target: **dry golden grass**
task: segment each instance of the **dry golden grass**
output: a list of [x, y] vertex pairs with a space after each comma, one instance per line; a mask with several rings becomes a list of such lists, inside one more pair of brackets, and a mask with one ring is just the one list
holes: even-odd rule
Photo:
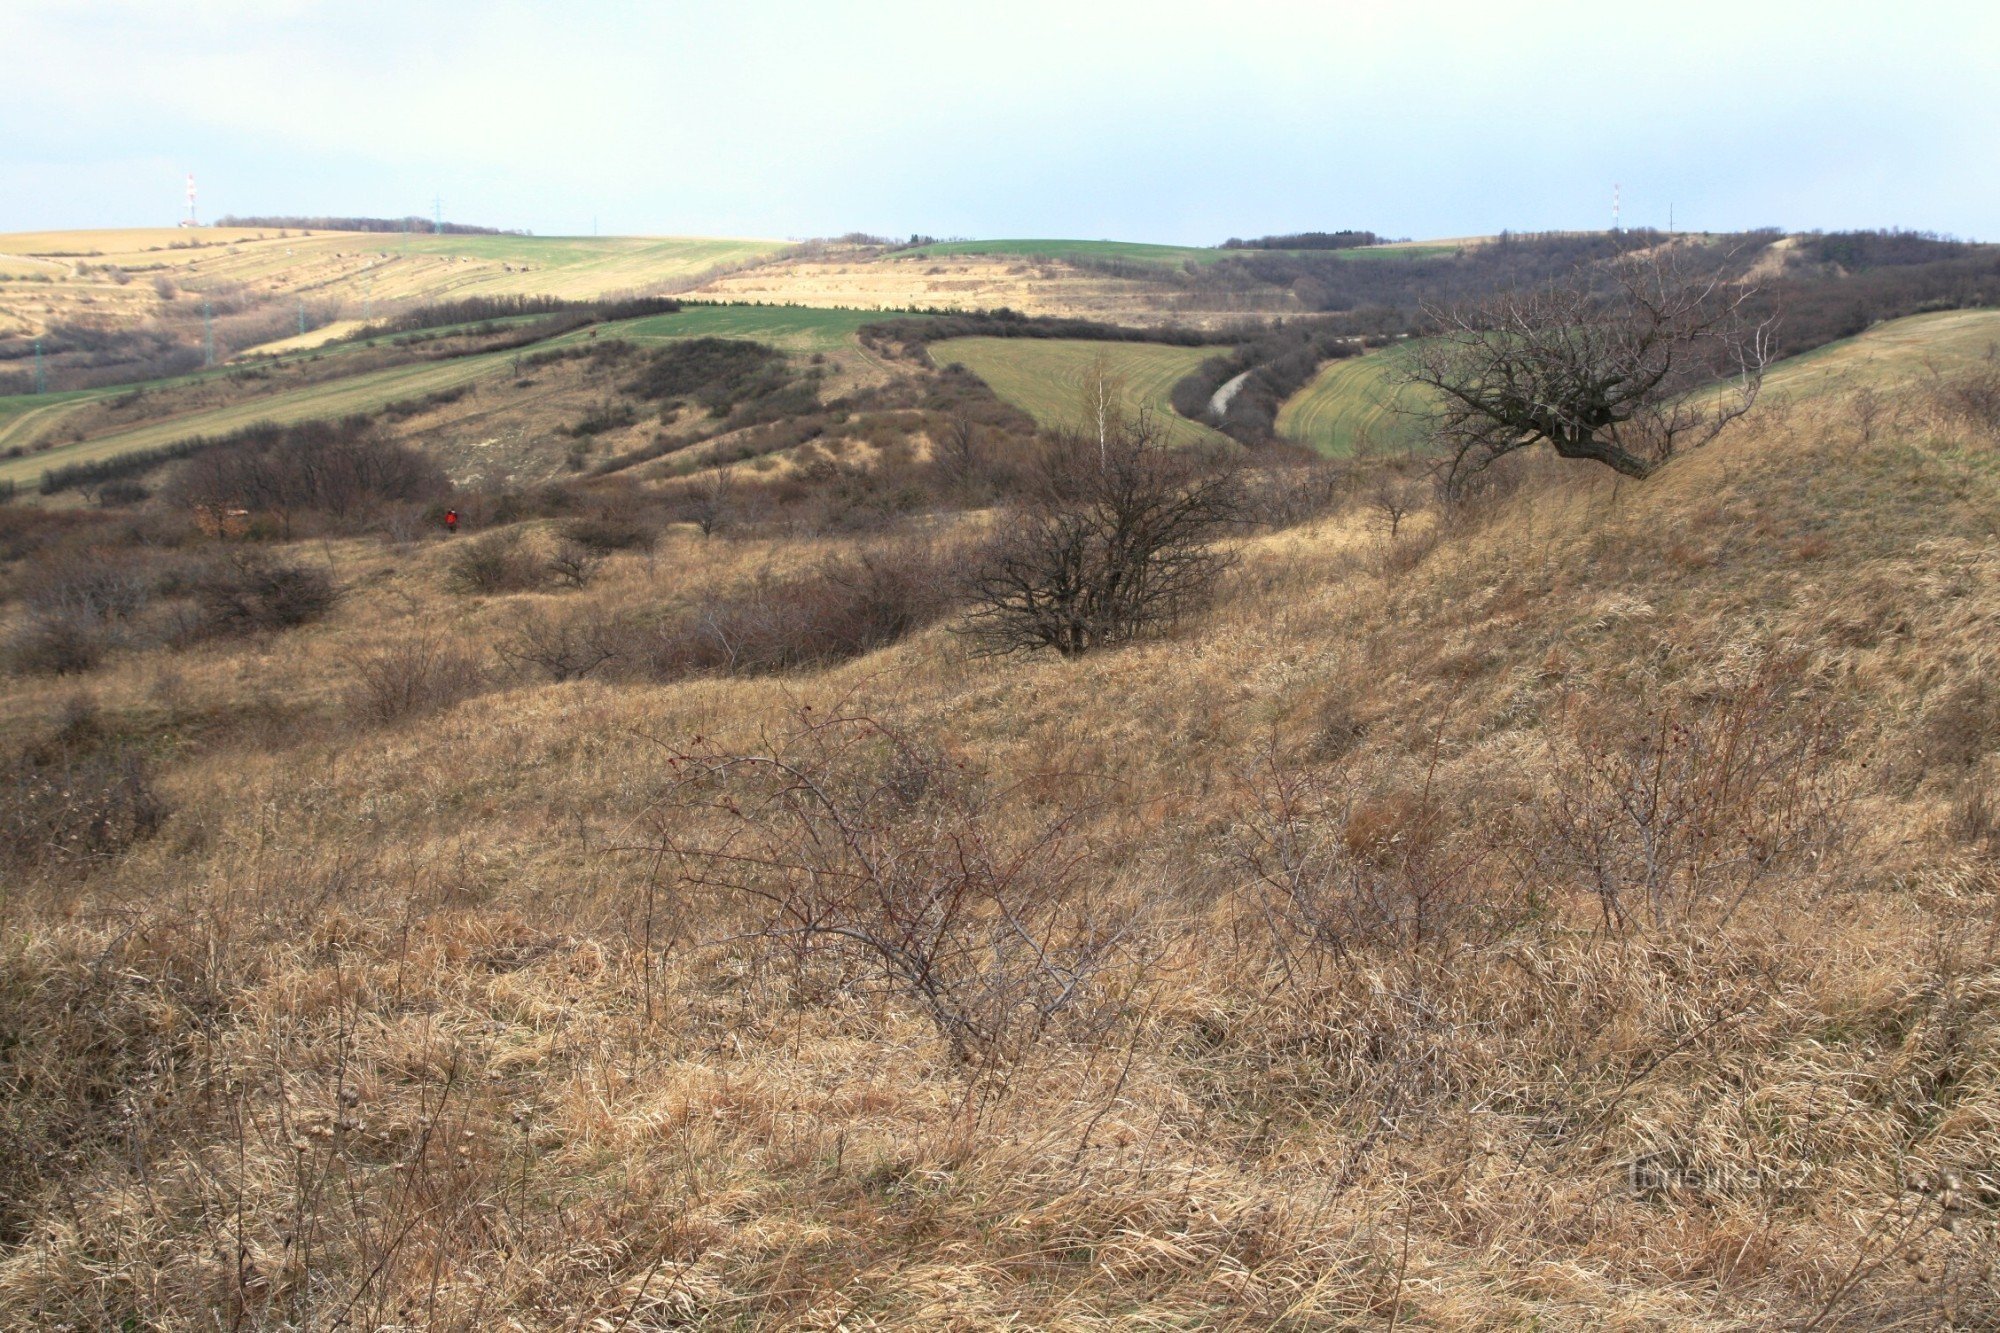
[[715, 299], [888, 310], [908, 308], [978, 310], [1006, 307], [1031, 315], [1088, 318], [1145, 325], [1169, 319], [1178, 324], [1201, 327], [1234, 323], [1252, 314], [1295, 313], [1298, 303], [1285, 291], [1241, 296], [1235, 305], [1221, 297], [1181, 295], [1162, 282], [1099, 275], [1058, 260], [995, 256], [930, 256], [913, 258], [858, 256], [845, 259], [804, 258], [787, 260], [717, 277], [696, 290], [698, 295]]
[[[2000, 778], [2000, 715], [1984, 708], [2000, 617], [2000, 444], [1909, 394], [1857, 424], [1845, 400], [1763, 413], [1640, 486], [1545, 464], [1471, 514], [1426, 517], [1388, 543], [1358, 508], [1310, 528], [1250, 537], [1219, 609], [1169, 638], [1074, 661], [976, 659], [944, 628], [835, 670], [781, 679], [512, 684], [397, 728], [357, 723], [345, 699], [357, 658], [422, 633], [481, 648], [529, 603], [565, 614], [673, 604], [813, 560], [838, 539], [710, 540], [675, 534], [652, 557], [618, 556], [588, 592], [469, 600], [442, 592], [447, 543], [312, 545], [353, 591], [330, 622], [262, 643], [119, 658], [84, 682], [107, 720], [156, 746], [175, 813], [162, 834], [86, 878], [25, 881], [0, 897], [0, 1029], [12, 1032], [0, 1144], [16, 1155], [0, 1241], [0, 1321], [19, 1326], [593, 1328], [1987, 1327], [2000, 1318], [1993, 1267], [2000, 1180], [2000, 868], [1963, 824], [1969, 796]], [[874, 717], [961, 765], [1000, 839], [1068, 814], [1090, 910], [1126, 932], [1074, 1011], [1038, 1041], [962, 1064], [918, 1007], [859, 967], [837, 975], [747, 937], [743, 904], [696, 889], [642, 849], [701, 820], [658, 807], [695, 735], [752, 752], [781, 742], [805, 708]], [[1552, 855], [1545, 822], [1587, 735], [1672, 705], [1690, 720], [1780, 662], [1792, 702], [1735, 738], [1750, 749], [1810, 714], [1832, 720], [1846, 837], [1759, 880], [1740, 908], [1604, 929], [1596, 902]], [[1282, 927], [1248, 860], [1277, 771], [1335, 795], [1295, 832], [1384, 872], [1435, 852], [1466, 891], [1433, 936], [1314, 945]], [[45, 729], [78, 685], [19, 678], [0, 700], [0, 729], [17, 738]]]

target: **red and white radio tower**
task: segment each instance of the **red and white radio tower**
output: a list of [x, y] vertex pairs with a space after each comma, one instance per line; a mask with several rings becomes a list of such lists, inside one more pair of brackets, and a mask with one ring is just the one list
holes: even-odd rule
[[187, 217], [178, 224], [183, 227], [195, 227], [199, 226], [196, 215], [196, 189], [194, 175], [190, 172], [187, 177], [186, 189]]

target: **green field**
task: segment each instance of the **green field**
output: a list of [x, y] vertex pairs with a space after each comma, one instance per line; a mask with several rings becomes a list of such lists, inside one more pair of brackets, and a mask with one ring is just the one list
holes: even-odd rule
[[1422, 437], [1420, 422], [1401, 408], [1410, 405], [1409, 391], [1395, 382], [1408, 356], [1406, 349], [1393, 348], [1329, 363], [1282, 406], [1276, 421], [1277, 433], [1332, 456], [1351, 455], [1364, 441], [1376, 449], [1399, 450], [1413, 447]]
[[1147, 343], [970, 337], [935, 342], [929, 349], [938, 365], [961, 364], [985, 381], [1003, 399], [1027, 412], [1046, 428], [1074, 427], [1083, 423], [1084, 379], [1100, 354], [1107, 357], [1111, 371], [1122, 380], [1122, 399], [1128, 416], [1145, 410], [1166, 427], [1175, 442], [1222, 441], [1227, 437], [1181, 417], [1172, 410], [1169, 397], [1173, 384], [1220, 350], [1212, 347], [1181, 347]]

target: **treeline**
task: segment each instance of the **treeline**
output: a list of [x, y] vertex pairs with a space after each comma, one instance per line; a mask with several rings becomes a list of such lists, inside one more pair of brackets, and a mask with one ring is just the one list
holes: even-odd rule
[[[1362, 262], [1330, 252], [1243, 249], [1206, 266], [1197, 279], [1222, 287], [1240, 286], [1245, 281], [1288, 289], [1307, 312], [1344, 313], [1370, 308], [1403, 312], [1403, 329], [1412, 327], [1416, 312], [1426, 302], [1449, 302], [1566, 279], [1580, 266], [1604, 262], [1628, 251], [1665, 241], [1662, 234], [1634, 231], [1621, 234], [1502, 234], [1497, 240], [1463, 247], [1445, 255], [1418, 250], [1385, 252]], [[1737, 260], [1739, 271], [1749, 260]], [[1772, 237], [1759, 238], [1765, 246]]]
[[449, 235], [502, 235], [523, 236], [533, 234], [524, 230], [504, 229], [451, 222], [436, 224], [432, 220], [413, 215], [398, 219], [358, 217], [248, 216], [226, 215], [215, 222], [214, 226], [236, 228], [263, 228], [382, 233], [426, 233], [439, 230]]
[[1850, 271], [1933, 263], [1972, 256], [1980, 247], [1932, 232], [1896, 229], [1885, 229], [1829, 233], [1813, 232], [1799, 237], [1798, 252], [1809, 262], [1835, 264]]
[[679, 312], [684, 304], [670, 297], [645, 297], [598, 301], [573, 301], [544, 296], [499, 295], [470, 297], [417, 306], [373, 322], [353, 337], [362, 338], [527, 316], [573, 315], [585, 316], [584, 323], [605, 322]]
[[1235, 250], [1339, 250], [1357, 248], [1379, 244], [1382, 238], [1372, 231], [1358, 230], [1343, 230], [1335, 232], [1308, 232], [1244, 239], [1232, 237], [1224, 242], [1220, 248]]
[[[1261, 444], [1276, 438], [1275, 420], [1285, 401], [1306, 385], [1326, 361], [1359, 355], [1378, 339], [1367, 340], [1344, 333], [1335, 322], [1284, 325], [1242, 342], [1227, 355], [1210, 358], [1175, 384], [1169, 396], [1173, 407], [1182, 416], [1212, 425], [1243, 444]], [[1247, 375], [1219, 418], [1210, 409], [1215, 393], [1239, 375]]]
[[259, 427], [251, 428], [220, 437], [195, 436], [154, 448], [127, 451], [101, 459], [60, 465], [43, 471], [39, 485], [40, 493], [47, 495], [136, 478], [168, 463], [190, 458], [208, 449], [229, 443]]
[[857, 332], [864, 346], [887, 355], [918, 356], [929, 343], [969, 336], [1028, 338], [1082, 339], [1101, 341], [1150, 342], [1181, 346], [1204, 346], [1237, 342], [1242, 336], [1241, 331], [1212, 331], [1172, 326], [1130, 327], [1077, 318], [1032, 317], [1003, 307], [992, 311], [956, 312], [888, 319], [864, 325]]
[[2000, 306], [2000, 247], [1967, 247], [1963, 256], [1932, 261], [1891, 262], [1843, 275], [1812, 274], [1787, 275], [1762, 286], [1748, 305], [1753, 317], [1776, 319], [1775, 354], [1782, 356], [1797, 355], [1839, 339], [1854, 336], [1883, 320], [1938, 311]]

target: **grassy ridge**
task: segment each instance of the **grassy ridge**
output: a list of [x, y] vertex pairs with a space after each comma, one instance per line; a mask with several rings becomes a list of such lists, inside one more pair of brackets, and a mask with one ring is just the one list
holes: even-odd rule
[[1775, 364], [1766, 374], [1765, 389], [1793, 396], [1811, 396], [1862, 386], [1879, 389], [1921, 376], [1961, 368], [2000, 351], [2000, 310], [1957, 310], [1884, 321], [1859, 336], [1835, 342]]
[[930, 345], [931, 356], [939, 365], [961, 364], [981, 378], [1003, 399], [1024, 410], [1045, 427], [1076, 426], [1082, 418], [1084, 378], [1100, 354], [1122, 382], [1122, 400], [1128, 415], [1148, 410], [1177, 442], [1220, 441], [1226, 437], [1177, 415], [1168, 400], [1173, 384], [1213, 354], [1217, 349], [1073, 340], [973, 337], [947, 340]]
[[[575, 300], [660, 287], [723, 267], [755, 261], [783, 249], [783, 242], [713, 238], [557, 237], [315, 232], [282, 236], [274, 229], [197, 228], [0, 234], [0, 273], [30, 268], [62, 277], [73, 263], [115, 264], [135, 274], [159, 273], [195, 293], [239, 283], [281, 294], [385, 302], [433, 302], [472, 295], [547, 295]], [[56, 291], [89, 285], [72, 278], [57, 284]], [[40, 284], [25, 296], [43, 296], [50, 289]]]

